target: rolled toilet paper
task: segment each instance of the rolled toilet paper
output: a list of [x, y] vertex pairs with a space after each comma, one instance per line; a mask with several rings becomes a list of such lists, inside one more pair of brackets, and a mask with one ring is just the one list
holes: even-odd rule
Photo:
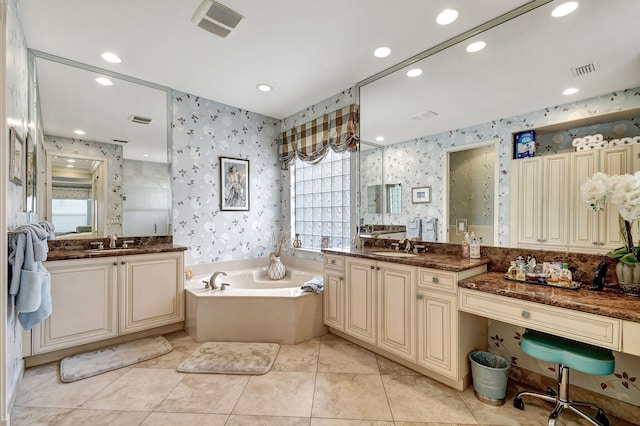
[[639, 144], [640, 144], [640, 136], [637, 136], [633, 137], [633, 139], [634, 143]]
[[623, 137], [625, 138], [621, 138], [621, 145], [629, 145], [634, 143], [634, 142], [633, 138], [629, 137]]
[[605, 139], [604, 138], [602, 134], [596, 134], [592, 135], [592, 140], [596, 142], [601, 142]]
[[575, 138], [574, 140], [573, 138], [572, 144], [574, 147], [578, 147], [580, 145], [584, 143], [584, 142], [583, 138]]
[[616, 139], [611, 139], [609, 142], [609, 146], [612, 147], [616, 147], [621, 145], [621, 143], [620, 139]]

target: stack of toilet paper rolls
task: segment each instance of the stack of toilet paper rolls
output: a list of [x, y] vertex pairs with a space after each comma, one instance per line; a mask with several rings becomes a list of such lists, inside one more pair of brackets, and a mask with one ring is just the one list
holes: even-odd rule
[[575, 138], [571, 144], [576, 148], [576, 151], [585, 151], [606, 148], [610, 146], [610, 142], [605, 141], [602, 134], [596, 134], [592, 135], [588, 135], [581, 138]]
[[609, 146], [612, 147], [623, 146], [635, 144], [640, 144], [640, 136], [636, 136], [634, 137], [626, 137], [618, 139], [613, 139], [609, 142]]

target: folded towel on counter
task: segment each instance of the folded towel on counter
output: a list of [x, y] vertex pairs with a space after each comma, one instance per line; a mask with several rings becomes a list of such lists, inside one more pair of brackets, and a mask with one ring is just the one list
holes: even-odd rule
[[414, 238], [419, 238], [420, 236], [420, 229], [421, 221], [419, 217], [415, 217], [413, 218], [412, 218], [407, 221], [406, 230], [406, 238], [410, 239], [416, 237]]
[[301, 286], [302, 293], [303, 292], [310, 292], [319, 293], [323, 291], [324, 285], [324, 281], [322, 277], [318, 276], [317, 276], [305, 283]]

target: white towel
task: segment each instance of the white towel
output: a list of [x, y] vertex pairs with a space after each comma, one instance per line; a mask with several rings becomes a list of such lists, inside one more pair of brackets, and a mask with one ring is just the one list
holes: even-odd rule
[[634, 143], [639, 144], [640, 144], [640, 136], [637, 136], [633, 137], [633, 139]]
[[621, 143], [620, 139], [616, 139], [611, 139], [609, 142], [609, 146], [612, 147], [616, 147], [621, 145]]
[[621, 138], [621, 145], [630, 145], [634, 143], [635, 143], [633, 138], [629, 137], [623, 137], [625, 138]]
[[602, 142], [604, 139], [602, 134], [594, 134], [593, 136], [592, 134], [593, 141], [598, 142]]
[[319, 293], [323, 291], [324, 285], [323, 277], [317, 276], [305, 283], [301, 286], [302, 293], [303, 292], [310, 292]]
[[578, 147], [580, 145], [584, 144], [584, 139], [582, 138], [575, 138], [574, 140], [573, 138], [572, 144], [574, 147]]
[[406, 228], [406, 238], [419, 238], [420, 236], [420, 219], [419, 217], [415, 217], [408, 220]]
[[422, 219], [422, 231], [421, 240], [427, 242], [437, 242], [437, 218], [431, 217], [427, 217]]

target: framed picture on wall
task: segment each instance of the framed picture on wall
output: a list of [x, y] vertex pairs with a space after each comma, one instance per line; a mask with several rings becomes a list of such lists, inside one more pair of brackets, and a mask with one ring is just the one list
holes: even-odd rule
[[220, 157], [221, 189], [221, 211], [249, 211], [249, 160], [232, 158]]
[[25, 150], [24, 141], [13, 126], [10, 129], [10, 143], [9, 180], [18, 185], [22, 185], [24, 176]]
[[412, 203], [431, 203], [431, 186], [424, 186], [422, 187], [416, 187], [412, 188]]

